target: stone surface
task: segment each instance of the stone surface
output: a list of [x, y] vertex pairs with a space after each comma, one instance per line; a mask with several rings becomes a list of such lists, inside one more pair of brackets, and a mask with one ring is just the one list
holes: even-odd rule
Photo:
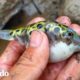
[[[33, 6], [29, 7], [30, 9], [28, 9], [28, 11], [27, 11], [28, 14], [31, 15], [29, 14], [32, 11], [33, 14], [32, 15], [34, 15], [34, 12], [35, 14], [43, 15], [44, 17], [46, 17], [46, 18], [51, 19], [53, 20], [57, 16], [57, 13], [59, 8], [59, 3], [60, 3], [60, 0], [31, 0], [32, 4], [33, 4]], [[30, 6], [31, 4], [29, 6]], [[35, 10], [34, 9], [35, 8]], [[33, 6], [34, 6], [34, 7]]]
[[22, 0], [22, 2], [26, 5], [27, 5], [33, 1], [31, 0]]
[[58, 13], [60, 14], [58, 15], [65, 15], [69, 16], [72, 20], [73, 21], [80, 23], [80, 0], [64, 0], [61, 6], [61, 8], [60, 8]]
[[23, 9], [25, 13], [29, 16], [32, 16], [36, 14], [37, 13], [38, 14], [36, 9], [32, 2], [30, 3], [29, 4], [24, 6]]
[[10, 18], [19, 11], [22, 5], [21, 0], [0, 0], [0, 30]]

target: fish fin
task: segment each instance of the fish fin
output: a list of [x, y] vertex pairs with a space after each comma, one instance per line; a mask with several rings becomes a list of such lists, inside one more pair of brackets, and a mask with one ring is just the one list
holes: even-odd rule
[[51, 42], [54, 42], [56, 39], [56, 35], [52, 32], [47, 31], [46, 33]]
[[10, 35], [10, 30], [0, 30], [0, 39], [7, 40], [14, 40], [13, 36]]
[[23, 34], [19, 35], [21, 36], [17, 35], [15, 36], [15, 40], [17, 40], [20, 44], [28, 46], [29, 41], [29, 37], [26, 33], [25, 31], [21, 33]]

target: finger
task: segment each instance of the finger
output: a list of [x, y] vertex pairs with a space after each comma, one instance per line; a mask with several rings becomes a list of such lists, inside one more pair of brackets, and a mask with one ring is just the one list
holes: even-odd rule
[[40, 21], [44, 21], [46, 20], [42, 17], [37, 17], [33, 19], [28, 23], [28, 25], [39, 22]]
[[80, 53], [78, 54], [77, 54], [70, 59], [68, 63], [60, 73], [60, 74], [57, 79], [58, 80], [80, 80]]
[[70, 27], [80, 35], [80, 25], [76, 24], [71, 24], [71, 26]]
[[59, 17], [55, 20], [61, 24], [63, 24], [67, 26], [70, 26], [71, 25], [71, 21], [69, 17], [65, 16], [60, 16], [62, 17]]
[[[2, 54], [2, 56], [0, 58], [0, 65], [1, 63], [0, 68], [7, 70], [9, 70], [15, 62], [16, 62], [20, 55], [25, 49], [25, 47], [24, 47], [17, 42], [16, 41], [12, 41], [12, 43], [11, 41], [5, 50]], [[36, 17], [38, 18], [34, 18], [32, 21], [31, 20], [29, 24], [34, 23], [45, 19], [41, 17]], [[36, 21], [36, 19], [37, 19], [37, 20]], [[22, 48], [23, 48], [23, 49], [22, 50]], [[8, 58], [9, 58], [9, 59], [8, 60]]]
[[65, 61], [63, 62], [62, 62], [54, 64], [52, 63], [53, 64], [49, 63], [41, 76], [39, 80], [56, 80], [56, 78], [66, 63]]
[[[66, 63], [66, 61], [58, 63], [55, 64], [52, 64], [48, 65], [46, 69], [40, 78], [40, 80], [55, 80], [59, 73], [62, 69]], [[60, 23], [65, 25], [70, 26], [71, 22], [69, 18], [65, 16], [62, 16], [58, 18], [57, 19], [56, 21]], [[59, 65], [58, 66], [58, 67], [55, 66]]]
[[2, 54], [0, 58], [0, 71], [1, 69], [5, 70], [9, 70], [19, 57], [24, 50], [26, 48], [24, 46], [19, 44], [19, 43], [15, 41], [11, 41], [6, 48]]
[[[17, 80], [23, 80], [21, 79], [26, 80], [35, 80], [40, 76], [47, 64], [49, 56], [49, 45], [47, 37], [43, 32], [37, 31], [33, 31], [35, 32], [32, 32], [30, 43], [29, 47], [28, 47], [19, 60], [13, 68], [11, 72], [11, 75], [5, 79], [7, 80], [11, 79], [12, 80], [12, 79]], [[14, 79], [13, 77], [14, 74]], [[3, 80], [5, 80], [4, 78]]]

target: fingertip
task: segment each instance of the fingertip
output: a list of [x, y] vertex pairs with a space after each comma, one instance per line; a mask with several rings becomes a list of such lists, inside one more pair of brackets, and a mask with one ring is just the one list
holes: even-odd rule
[[47, 35], [43, 32], [41, 30], [40, 34], [41, 33], [43, 37], [43, 40], [42, 45], [50, 46], [49, 45], [49, 41]]
[[45, 21], [45, 18], [41, 17], [37, 17], [33, 19], [28, 23], [28, 25], [39, 22], [40, 21]]
[[71, 24], [70, 27], [80, 35], [80, 25], [73, 23], [75, 24]]
[[[41, 35], [40, 31], [33, 31], [30, 38], [30, 46], [28, 47], [36, 47], [36, 48], [40, 46], [43, 40], [43, 36]], [[37, 35], [36, 36], [36, 34], [37, 34]]]
[[47, 36], [44, 32], [40, 31], [33, 31], [30, 38], [30, 47], [36, 47], [36, 48], [40, 47], [41, 49], [41, 45], [43, 47], [44, 45], [44, 48], [46, 44], [47, 48], [49, 46], [49, 42]]
[[69, 17], [65, 16], [61, 16], [59, 17], [55, 20], [61, 24], [65, 24], [63, 25], [70, 26], [71, 25], [71, 21]]

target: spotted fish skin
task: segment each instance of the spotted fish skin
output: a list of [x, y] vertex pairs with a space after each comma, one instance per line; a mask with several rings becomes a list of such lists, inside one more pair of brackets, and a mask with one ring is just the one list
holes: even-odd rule
[[37, 22], [39, 23], [28, 25], [28, 26], [15, 29], [10, 30], [12, 29], [8, 30], [0, 30], [0, 39], [9, 40], [13, 40], [17, 37], [15, 36], [20, 36], [27, 35], [29, 37], [30, 36], [32, 31], [36, 30], [40, 30], [45, 32], [45, 26], [44, 28], [45, 22]]
[[10, 40], [14, 40], [16, 36], [20, 36], [27, 35], [28, 39], [30, 36], [32, 31], [36, 30], [40, 30], [46, 33], [48, 37], [52, 39], [53, 41], [54, 38], [58, 40], [58, 41], [61, 40], [67, 43], [76, 42], [74, 43], [79, 43], [80, 41], [80, 36], [74, 31], [70, 28], [64, 25], [60, 24], [56, 22], [42, 21], [39, 22], [34, 24], [28, 25], [28, 26], [17, 29], [11, 30], [0, 30], [0, 39]]

